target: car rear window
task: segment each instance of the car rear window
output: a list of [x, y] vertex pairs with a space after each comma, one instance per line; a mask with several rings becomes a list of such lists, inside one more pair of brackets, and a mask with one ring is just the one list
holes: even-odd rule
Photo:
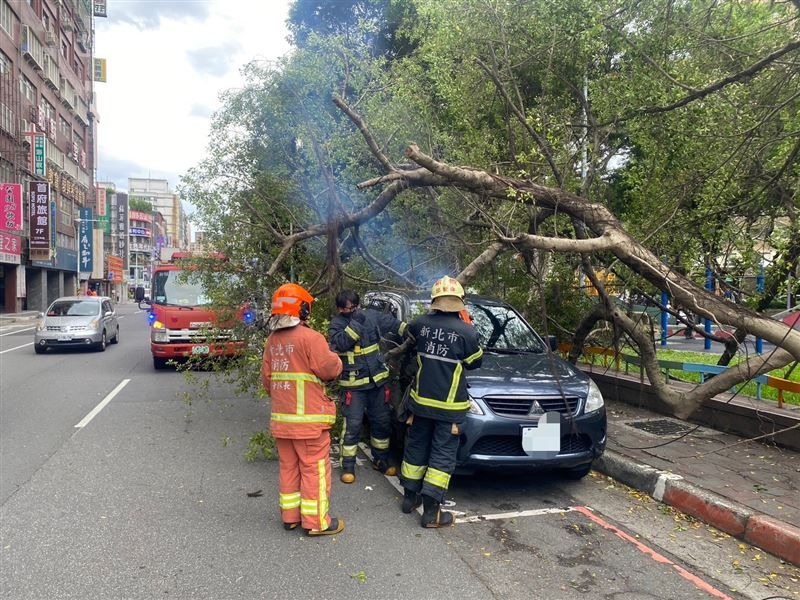
[[46, 315], [51, 317], [66, 316], [93, 316], [99, 314], [100, 302], [89, 300], [65, 300], [53, 302]]

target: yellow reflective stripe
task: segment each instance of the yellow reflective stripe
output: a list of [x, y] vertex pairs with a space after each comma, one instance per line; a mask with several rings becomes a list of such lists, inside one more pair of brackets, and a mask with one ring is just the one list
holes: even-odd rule
[[[343, 448], [345, 435], [346, 431], [347, 421], [346, 417], [342, 417], [342, 426], [340, 434], [340, 448], [344, 449]], [[340, 463], [339, 461], [340, 466], [343, 466], [343, 456], [340, 451]]]
[[388, 370], [386, 370], [373, 377], [373, 382], [377, 383], [384, 380], [384, 379], [388, 378], [389, 374]]
[[298, 381], [296, 384], [296, 412], [298, 416], [304, 415], [305, 409], [305, 381]]
[[354, 353], [358, 356], [370, 354], [374, 352], [379, 351], [379, 344], [374, 344], [357, 350]]
[[272, 420], [280, 422], [309, 423], [326, 423], [333, 424], [335, 421], [335, 415], [313, 414], [302, 415], [281, 413], [274, 413], [270, 416]]
[[318, 501], [314, 499], [308, 499], [302, 498], [300, 506], [301, 510], [301, 514], [313, 516], [317, 514], [318, 510]]
[[328, 529], [327, 528], [329, 524], [326, 522], [325, 517], [327, 513], [327, 506], [326, 473], [326, 460], [321, 458], [318, 462], [319, 492], [319, 501], [318, 505], [319, 513], [320, 530]]
[[388, 449], [390, 441], [389, 438], [381, 439], [370, 437], [370, 443], [371, 447], [378, 449]]
[[464, 364], [469, 364], [479, 358], [483, 355], [483, 350], [479, 347], [478, 351], [463, 360]]
[[353, 352], [348, 352], [344, 353], [347, 359], [348, 364], [352, 365], [355, 361], [355, 356]]
[[356, 456], [358, 447], [357, 445], [342, 445], [342, 456], [349, 457]]
[[359, 340], [360, 336], [349, 326], [347, 326], [344, 330], [352, 339], [356, 341]]
[[452, 404], [454, 402], [456, 393], [457, 391], [463, 369], [462, 365], [460, 363], [456, 365], [453, 375], [453, 377], [446, 401], [448, 404]]
[[422, 480], [428, 467], [415, 465], [403, 461], [401, 464], [401, 474], [404, 478], [412, 480]]
[[355, 387], [369, 383], [370, 380], [368, 376], [367, 378], [357, 379], [340, 380], [339, 385], [342, 387]]
[[286, 494], [282, 493], [279, 494], [279, 505], [281, 509], [286, 510], [298, 507], [301, 503], [301, 496], [300, 492]]
[[424, 477], [424, 481], [440, 488], [447, 489], [449, 485], [450, 478], [450, 474], [431, 467], [429, 467]]
[[271, 379], [281, 381], [307, 381], [322, 384], [321, 380], [313, 374], [300, 372], [271, 372]]
[[464, 410], [469, 408], [469, 400], [457, 402], [450, 402], [450, 403], [421, 396], [414, 390], [411, 390], [410, 394], [414, 401], [421, 405], [433, 408], [447, 410]]
[[407, 325], [407, 323], [405, 322], [401, 322], [401, 323], [398, 330], [398, 333], [401, 337], [406, 329]]

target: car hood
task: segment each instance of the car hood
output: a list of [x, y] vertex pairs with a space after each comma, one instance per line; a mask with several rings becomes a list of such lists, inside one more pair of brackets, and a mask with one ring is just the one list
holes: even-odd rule
[[485, 351], [481, 367], [473, 371], [465, 371], [470, 395], [475, 398], [496, 395], [555, 395], [559, 396], [563, 393], [567, 395], [585, 397], [588, 389], [588, 377], [581, 371], [554, 354], [518, 354], [513, 355], [497, 354]]
[[93, 320], [100, 318], [100, 315], [96, 315], [92, 316], [48, 316], [44, 318], [44, 322], [45, 326], [75, 326], [88, 325]]

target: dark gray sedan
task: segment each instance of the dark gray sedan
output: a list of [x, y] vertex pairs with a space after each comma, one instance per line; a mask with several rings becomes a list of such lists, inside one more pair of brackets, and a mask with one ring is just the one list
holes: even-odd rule
[[[502, 301], [481, 297], [467, 296], [465, 302], [478, 334], [484, 354], [481, 368], [465, 372], [471, 404], [461, 436], [457, 457], [459, 471], [466, 472], [482, 468], [562, 469], [569, 476], [579, 478], [588, 474], [593, 460], [604, 452], [606, 441], [606, 416], [603, 397], [596, 384], [582, 371], [559, 357], [514, 308]], [[430, 308], [429, 298], [394, 292], [370, 292], [365, 295], [364, 305], [390, 311], [400, 319], [408, 321]]]
[[34, 349], [37, 354], [45, 353], [49, 348], [82, 347], [104, 351], [107, 343], [119, 343], [119, 326], [116, 313], [110, 299], [102, 296], [68, 296], [59, 298], [50, 305], [45, 313], [40, 313], [36, 328]]

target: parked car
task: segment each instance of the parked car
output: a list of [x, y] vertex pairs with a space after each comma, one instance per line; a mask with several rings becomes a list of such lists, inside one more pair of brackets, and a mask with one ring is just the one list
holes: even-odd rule
[[45, 313], [40, 313], [35, 334], [34, 350], [38, 354], [44, 353], [50, 348], [75, 347], [93, 348], [104, 352], [107, 343], [118, 343], [120, 334], [117, 316], [109, 297], [99, 296], [69, 296], [56, 299], [48, 308]]
[[[465, 372], [471, 404], [460, 438], [457, 460], [458, 472], [469, 472], [483, 468], [562, 469], [568, 476], [578, 479], [588, 474], [593, 461], [605, 450], [607, 423], [603, 397], [597, 385], [584, 373], [554, 353], [555, 337], [546, 343], [515, 309], [503, 301], [468, 295], [465, 302], [476, 327], [484, 354], [482, 367]], [[394, 292], [368, 292], [364, 297], [363, 305], [390, 311], [398, 318], [408, 321], [430, 309], [430, 300], [426, 297]], [[532, 436], [555, 428], [558, 423], [556, 448], [544, 452], [531, 440]], [[401, 373], [400, 382], [406, 388], [410, 378], [404, 381]]]

